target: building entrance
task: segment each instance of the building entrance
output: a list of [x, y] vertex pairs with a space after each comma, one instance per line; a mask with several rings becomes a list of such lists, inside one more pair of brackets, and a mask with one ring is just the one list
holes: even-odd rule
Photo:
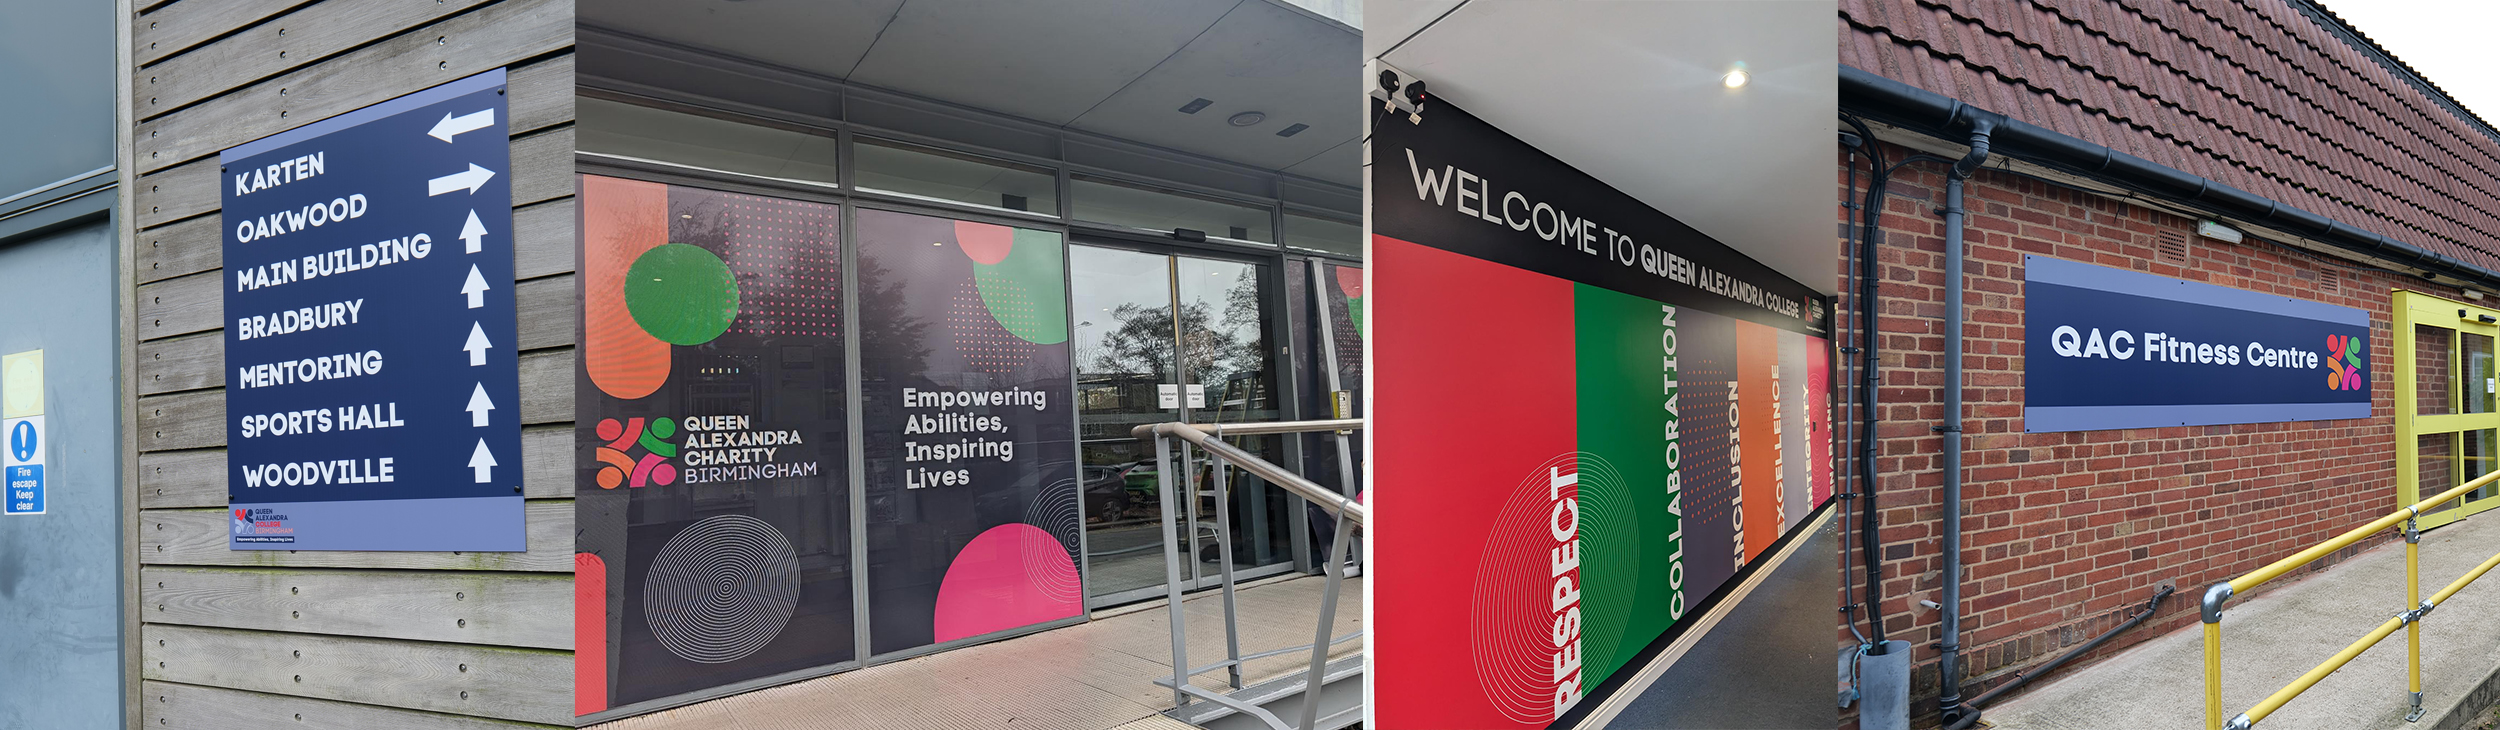
[[[2500, 369], [2495, 367], [2495, 338], [2500, 338], [2500, 311], [2409, 291], [2394, 292], [2396, 374], [2400, 504], [2412, 504], [2500, 468], [2500, 388], [2494, 385]], [[2422, 528], [2435, 527], [2500, 505], [2500, 487], [2487, 486], [2424, 513], [2418, 520]]]
[[[1073, 339], [1083, 472], [1088, 604], [1100, 606], [1162, 595], [1166, 577], [1157, 476], [1153, 450], [1130, 434], [1136, 425], [1179, 420], [1200, 423], [1237, 423], [1279, 420], [1280, 398], [1271, 336], [1273, 267], [1257, 262], [1078, 245], [1070, 247]], [[1291, 524], [1285, 491], [1239, 469], [1225, 474], [1226, 495], [1218, 493], [1212, 461], [1179, 456], [1188, 492], [1176, 501], [1184, 550], [1183, 589], [1193, 588], [1220, 572], [1223, 549], [1215, 541], [1217, 520], [1229, 520], [1235, 537], [1230, 552], [1237, 574], [1253, 576], [1292, 569]], [[1269, 461], [1283, 461], [1283, 441], [1275, 435], [1227, 439]]]

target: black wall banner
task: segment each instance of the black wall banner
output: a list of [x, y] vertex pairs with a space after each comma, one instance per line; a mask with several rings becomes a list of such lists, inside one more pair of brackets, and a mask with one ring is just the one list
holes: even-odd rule
[[[1421, 125], [1392, 116], [1377, 127], [1373, 153], [1372, 218], [1375, 232], [1492, 262], [1706, 312], [1826, 337], [1825, 298], [1814, 290], [1528, 145], [1442, 101]], [[1506, 141], [1501, 146], [1481, 142], [1491, 137]]]
[[858, 658], [854, 633], [841, 299], [840, 210], [834, 206], [603, 177], [583, 177], [580, 189], [582, 345], [577, 383], [577, 710], [580, 714]]
[[860, 210], [857, 219], [867, 511], [872, 654], [882, 654], [1078, 616], [1084, 602], [1078, 564], [1081, 529], [1066, 304], [1065, 246], [1059, 233], [887, 211]]

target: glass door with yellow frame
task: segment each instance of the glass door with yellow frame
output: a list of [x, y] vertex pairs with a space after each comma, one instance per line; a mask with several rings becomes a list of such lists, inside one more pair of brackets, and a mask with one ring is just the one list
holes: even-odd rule
[[[2500, 392], [2500, 372], [2495, 372], [2495, 340], [2500, 337], [2500, 311], [2417, 292], [2394, 291], [2397, 424], [2400, 505], [2410, 505], [2500, 468]], [[2436, 527], [2500, 505], [2500, 486], [2486, 486], [2426, 511], [2419, 520], [2422, 528]]]

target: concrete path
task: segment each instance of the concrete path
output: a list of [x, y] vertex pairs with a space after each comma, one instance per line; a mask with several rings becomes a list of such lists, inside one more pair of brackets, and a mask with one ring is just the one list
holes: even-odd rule
[[[600, 730], [816, 730], [826, 728], [1100, 730], [1188, 730], [1191, 726], [1159, 715], [1173, 706], [1171, 691], [1152, 684], [1171, 670], [1168, 611], [1158, 602], [1100, 612], [1089, 623], [796, 683], [594, 726]], [[1243, 652], [1250, 653], [1311, 642], [1324, 580], [1303, 575], [1254, 583], [1238, 592]], [[1205, 665], [1224, 656], [1221, 594], [1210, 591], [1187, 597], [1191, 664]], [[1336, 634], [1362, 629], [1363, 579], [1348, 579], [1338, 606]], [[1308, 653], [1253, 660], [1246, 665], [1245, 684], [1307, 667]], [[1364, 642], [1360, 637], [1334, 647], [1333, 657], [1362, 651]], [[1223, 687], [1223, 671], [1196, 675], [1200, 687]]]
[[[2429, 713], [2420, 723], [2406, 723], [2406, 636], [2401, 630], [2256, 725], [2265, 730], [2448, 729], [2460, 726], [2500, 696], [2500, 571], [2494, 571], [2437, 608], [2423, 623], [2424, 704]], [[2236, 716], [2404, 609], [2403, 543], [2390, 541], [2319, 574], [2232, 602], [2222, 623], [2224, 717]], [[2204, 727], [2202, 627], [2192, 624], [2095, 665], [2066, 673], [1984, 712], [1983, 719], [2003, 730], [2084, 730]], [[2420, 567], [2424, 598], [2500, 551], [2500, 512], [2491, 512], [2432, 530], [2422, 537]], [[2204, 586], [2181, 586], [2180, 599], [2195, 601]]]

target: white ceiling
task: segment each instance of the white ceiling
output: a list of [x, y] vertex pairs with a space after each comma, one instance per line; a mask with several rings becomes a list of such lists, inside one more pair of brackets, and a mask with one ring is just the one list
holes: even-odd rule
[[[1835, 224], [1836, 7], [1833, 0], [1688, 0], [1673, 2], [1530, 2], [1518, 0], [1365, 0], [1365, 52], [1424, 80], [1433, 94], [1820, 292], [1834, 293], [1838, 272]], [[1751, 83], [1736, 91], [1725, 88], [1721, 79], [1740, 62], [1751, 74]]]
[[[584, 2], [577, 12], [588, 25], [1043, 122], [1346, 185], [1359, 185], [1360, 107], [1347, 101], [1360, 79], [1360, 33], [1265, 0], [641, 0]], [[1266, 120], [1248, 127], [1232, 127], [1225, 120], [1243, 111], [1263, 111]], [[1176, 111], [1197, 97], [1214, 103], [1193, 115]], [[1310, 126], [1291, 138], [1274, 135], [1296, 122]]]

